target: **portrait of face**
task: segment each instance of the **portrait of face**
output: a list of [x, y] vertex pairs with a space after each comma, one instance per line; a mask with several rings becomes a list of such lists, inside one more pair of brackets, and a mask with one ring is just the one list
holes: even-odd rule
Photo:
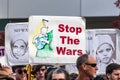
[[94, 52], [97, 62], [98, 69], [97, 73], [101, 73], [99, 74], [105, 73], [105, 68], [102, 67], [106, 67], [108, 64], [112, 63], [116, 63], [117, 62], [116, 59], [116, 35], [114, 34], [96, 34], [94, 38], [94, 44], [93, 42], [94, 46], [94, 50], [93, 48]]
[[21, 39], [20, 39], [16, 40], [16, 41], [11, 43], [11, 47], [13, 56], [17, 58], [22, 56], [26, 53], [27, 47], [27, 43], [25, 43], [25, 41]]
[[111, 59], [114, 52], [112, 47], [111, 44], [105, 43], [101, 45], [100, 45], [97, 50], [96, 53], [99, 59], [102, 63], [107, 63], [105, 64], [109, 63], [109, 62]]
[[111, 36], [106, 34], [102, 35], [104, 34], [99, 34], [95, 36], [94, 47], [95, 45], [94, 50], [95, 53], [93, 54], [96, 54], [96, 59], [98, 60], [98, 64], [99, 63], [109, 64], [114, 58], [115, 60], [115, 54], [116, 56], [115, 51], [115, 44], [114, 46], [115, 43], [113, 41]]

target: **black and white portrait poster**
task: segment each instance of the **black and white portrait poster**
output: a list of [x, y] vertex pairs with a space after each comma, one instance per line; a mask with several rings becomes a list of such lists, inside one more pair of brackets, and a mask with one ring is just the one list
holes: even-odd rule
[[29, 60], [28, 49], [28, 23], [8, 23], [5, 28], [5, 50], [7, 58], [9, 65], [15, 65], [28, 64]]
[[117, 56], [119, 56], [118, 45], [118, 34], [116, 29], [94, 29], [90, 30], [87, 30], [86, 33], [86, 52], [91, 55], [95, 57], [97, 62], [98, 71], [96, 72], [99, 74], [105, 73], [106, 66], [111, 63], [118, 63], [119, 59]]

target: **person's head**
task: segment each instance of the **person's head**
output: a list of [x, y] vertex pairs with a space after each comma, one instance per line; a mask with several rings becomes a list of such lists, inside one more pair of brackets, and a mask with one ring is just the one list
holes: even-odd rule
[[27, 73], [26, 66], [24, 65], [15, 65], [17, 66], [12, 66], [12, 69], [15, 74], [16, 72], [16, 79], [21, 80], [27, 80]]
[[32, 70], [32, 74], [37, 78], [37, 80], [41, 79], [39, 80], [45, 80], [45, 75], [47, 68], [47, 66], [45, 65], [34, 65]]
[[95, 42], [94, 48], [95, 46], [94, 50], [95, 48], [95, 53], [97, 57], [98, 62], [99, 62], [107, 64], [113, 59], [111, 58], [115, 58], [115, 54], [113, 53], [115, 53], [115, 49], [114, 44], [110, 36], [111, 35], [96, 35], [95, 37], [95, 41], [94, 44]]
[[12, 68], [10, 67], [4, 66], [6, 67], [1, 67], [0, 70], [0, 80], [16, 80], [15, 77], [15, 76], [12, 71]]
[[22, 56], [24, 56], [27, 50], [28, 43], [27, 43], [22, 39], [17, 39], [19, 40], [11, 41], [11, 49], [13, 56], [17, 59]]
[[106, 75], [108, 79], [109, 80], [120, 80], [120, 65], [116, 63], [113, 63], [109, 64], [106, 68]]
[[65, 69], [61, 68], [57, 68], [52, 70], [48, 73], [47, 80], [69, 80], [69, 75], [67, 71]]
[[95, 58], [90, 55], [86, 54], [85, 54], [81, 55], [81, 56], [77, 58], [76, 65], [80, 76], [81, 75], [86, 75], [87, 77], [91, 77], [90, 78], [95, 76], [96, 74], [96, 72], [98, 69]]

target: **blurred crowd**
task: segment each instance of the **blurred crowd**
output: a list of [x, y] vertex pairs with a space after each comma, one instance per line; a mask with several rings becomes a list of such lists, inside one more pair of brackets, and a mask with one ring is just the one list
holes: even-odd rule
[[[0, 80], [120, 80], [120, 65], [116, 63], [112, 63], [108, 65], [105, 68], [106, 71], [105, 74], [97, 74], [97, 70], [99, 69], [97, 66], [97, 64], [95, 58], [93, 56], [86, 54], [81, 55], [83, 56], [78, 57], [77, 61], [76, 59], [76, 64], [74, 64], [74, 67], [76, 67], [78, 72], [74, 71], [75, 69], [73, 68], [73, 64], [68, 67], [68, 65], [61, 65], [57, 64], [51, 65], [40, 64], [34, 65], [20, 65], [10, 66], [6, 66], [0, 65]], [[71, 68], [71, 70], [69, 69], [67, 68]]]
[[8, 66], [1, 66], [0, 69], [0, 80], [76, 80], [76, 79], [78, 75], [77, 73], [70, 73], [65, 69], [65, 65], [57, 65], [59, 64], [55, 65], [49, 65], [41, 64], [39, 65], [24, 65]]

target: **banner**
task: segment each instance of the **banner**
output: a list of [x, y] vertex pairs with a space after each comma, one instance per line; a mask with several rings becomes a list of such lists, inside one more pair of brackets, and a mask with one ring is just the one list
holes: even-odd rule
[[76, 17], [60, 16], [31, 16], [29, 19], [29, 51], [30, 55], [29, 60], [30, 58], [30, 63], [75, 63], [78, 56], [81, 56], [85, 51], [85, 22], [84, 18], [80, 17]]
[[105, 74], [105, 72], [106, 66], [110, 64], [111, 63], [118, 63], [120, 61], [119, 56], [120, 56], [119, 52], [120, 54], [119, 47], [120, 49], [119, 45], [120, 47], [119, 43], [120, 31], [116, 29], [88, 29], [90, 30], [86, 30], [86, 52], [91, 55], [95, 57], [97, 61], [98, 70], [97, 73], [100, 74]]
[[7, 65], [7, 63], [5, 55], [5, 43], [4, 45], [5, 41], [4, 43], [5, 39], [5, 34], [2, 30], [0, 33], [0, 64], [5, 65]]
[[8, 23], [5, 28], [5, 48], [6, 56], [8, 60], [8, 64], [11, 65], [19, 65], [28, 64], [29, 62], [28, 46], [28, 23]]

